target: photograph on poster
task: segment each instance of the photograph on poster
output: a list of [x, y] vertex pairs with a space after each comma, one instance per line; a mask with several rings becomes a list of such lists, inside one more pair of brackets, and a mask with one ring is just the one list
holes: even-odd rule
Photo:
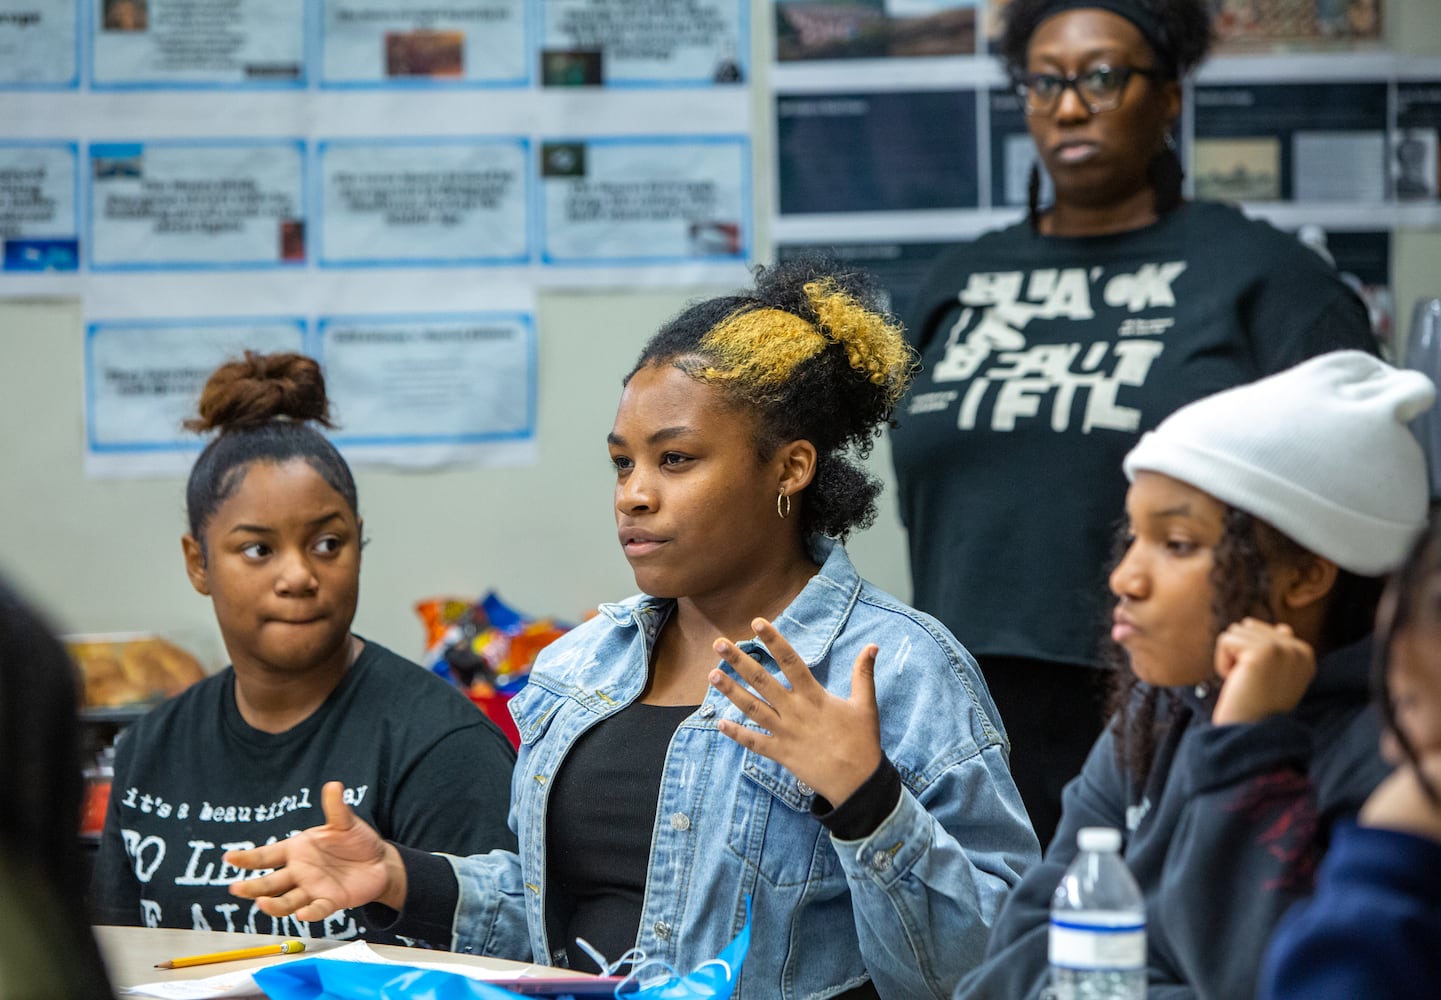
[[[1339, 50], [1377, 48], [1383, 40], [1383, 0], [1209, 0], [1217, 40], [1216, 51], [1221, 54], [1234, 53], [1247, 54], [1301, 49], [1312, 50]], [[985, 24], [985, 37], [990, 48], [994, 50], [1003, 26], [1004, 12], [1009, 0], [988, 0]]]
[[69, 89], [78, 86], [78, 52], [79, 40], [78, 17], [79, 0], [0, 0], [0, 89], [11, 88]]
[[1211, 0], [1219, 51], [1254, 51], [1258, 49], [1375, 46], [1382, 41], [1382, 0]]
[[525, 0], [448, 0], [443, 4], [408, 3], [403, 0], [322, 0], [319, 22], [320, 85], [341, 88], [514, 87], [529, 84], [530, 68], [526, 52]]
[[78, 182], [77, 169], [78, 150], [74, 143], [0, 143], [0, 243], [4, 243], [0, 271], [76, 271], [79, 266], [77, 203]]
[[102, 31], [145, 31], [148, 27], [148, 0], [103, 0], [103, 10]]
[[541, 44], [542, 86], [586, 86], [639, 87], [738, 84], [748, 80], [746, 65], [750, 44], [748, 29], [749, 5], [743, 0], [677, 0], [667, 3], [637, 3], [632, 0], [546, 0], [540, 5], [542, 25]]
[[464, 33], [457, 31], [440, 31], [418, 30], [401, 32], [387, 32], [384, 37], [387, 76], [461, 77], [464, 72]]
[[[1385, 199], [1387, 179], [1388, 84], [1380, 79], [1317, 83], [1201, 84], [1193, 89], [1195, 158], [1198, 190], [1209, 190], [1218, 198], [1227, 186], [1268, 191], [1267, 197], [1274, 200], [1377, 202]], [[1273, 176], [1280, 180], [1274, 186], [1264, 179]], [[1271, 143], [1277, 148], [1272, 165]]]
[[98, 89], [171, 88], [290, 88], [305, 86], [305, 5], [289, 0], [238, 0], [200, 5], [153, 2], [149, 0], [102, 0], [90, 46], [92, 86]]
[[1441, 197], [1441, 155], [1438, 151], [1438, 142], [1441, 138], [1441, 80], [1399, 80], [1396, 87], [1396, 132], [1393, 136], [1391, 165], [1394, 195], [1398, 200], [1411, 201], [1436, 200]]
[[784, 95], [776, 95], [777, 163], [781, 214], [896, 211], [978, 207], [977, 151], [975, 142], [976, 94], [971, 90]]
[[597, 49], [573, 49], [569, 50], [546, 50], [541, 53], [541, 85], [547, 87], [601, 86], [604, 82], [603, 63], [603, 52]]
[[976, 52], [976, 0], [775, 0], [776, 53], [779, 61], [970, 55]]
[[750, 165], [749, 141], [746, 136], [673, 136], [669, 137], [609, 137], [547, 142], [541, 146], [543, 263], [609, 263], [641, 260], [680, 262], [701, 258], [745, 260], [751, 244]]
[[1413, 127], [1401, 129], [1395, 138], [1392, 156], [1395, 195], [1400, 200], [1415, 200], [1436, 199], [1438, 191], [1438, 136], [1435, 129]]
[[1197, 198], [1229, 201], [1273, 201], [1281, 198], [1281, 142], [1271, 137], [1253, 138], [1222, 138], [1198, 139], [1195, 144], [1191, 169]]

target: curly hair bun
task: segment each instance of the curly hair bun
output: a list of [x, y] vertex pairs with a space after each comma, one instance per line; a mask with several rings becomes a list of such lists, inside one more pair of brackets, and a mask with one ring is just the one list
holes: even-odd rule
[[243, 358], [222, 364], [208, 379], [199, 400], [197, 417], [184, 422], [186, 429], [201, 433], [218, 430], [223, 432], [257, 426], [279, 419], [314, 422], [328, 428], [332, 427], [323, 375], [319, 364], [311, 357], [297, 353], [260, 354], [247, 350]]

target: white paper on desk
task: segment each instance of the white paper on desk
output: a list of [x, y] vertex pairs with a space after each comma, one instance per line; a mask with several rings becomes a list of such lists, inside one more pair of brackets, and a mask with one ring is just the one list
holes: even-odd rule
[[[254, 982], [252, 970], [231, 972], [203, 979], [162, 982], [138, 985], [120, 991], [123, 996], [151, 997], [163, 1000], [209, 1000], [213, 998], [254, 997], [263, 995]], [[355, 941], [340, 947], [308, 955], [297, 955], [286, 960], [293, 961], [306, 957], [440, 970], [459, 974], [475, 980], [488, 981], [512, 981], [526, 973], [509, 970], [499, 970], [461, 964], [418, 960], [401, 962], [387, 958], [374, 951], [364, 941]], [[426, 953], [417, 949], [417, 956]]]

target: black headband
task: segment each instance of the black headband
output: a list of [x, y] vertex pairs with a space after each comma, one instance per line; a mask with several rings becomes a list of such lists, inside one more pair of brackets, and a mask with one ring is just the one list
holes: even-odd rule
[[1036, 21], [1037, 25], [1057, 14], [1075, 9], [1101, 9], [1121, 17], [1134, 25], [1156, 54], [1167, 76], [1174, 78], [1178, 75], [1176, 62], [1164, 29], [1159, 20], [1147, 6], [1135, 0], [1055, 0], [1043, 9]]

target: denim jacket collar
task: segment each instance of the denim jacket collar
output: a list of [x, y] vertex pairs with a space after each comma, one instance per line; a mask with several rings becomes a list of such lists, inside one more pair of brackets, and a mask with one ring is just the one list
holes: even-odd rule
[[[816, 663], [824, 659], [844, 627], [861, 592], [862, 582], [843, 546], [831, 538], [817, 535], [810, 539], [810, 552], [821, 568], [774, 623], [806, 663]], [[675, 599], [638, 594], [623, 601], [600, 605], [598, 611], [620, 629], [642, 629], [646, 634], [646, 644], [650, 648], [675, 606]], [[615, 697], [625, 693], [636, 681], [628, 666], [613, 663], [608, 671], [602, 663], [595, 666], [606, 672], [594, 674], [596, 686]], [[737, 644], [744, 649], [765, 649], [758, 639], [751, 637]]]

